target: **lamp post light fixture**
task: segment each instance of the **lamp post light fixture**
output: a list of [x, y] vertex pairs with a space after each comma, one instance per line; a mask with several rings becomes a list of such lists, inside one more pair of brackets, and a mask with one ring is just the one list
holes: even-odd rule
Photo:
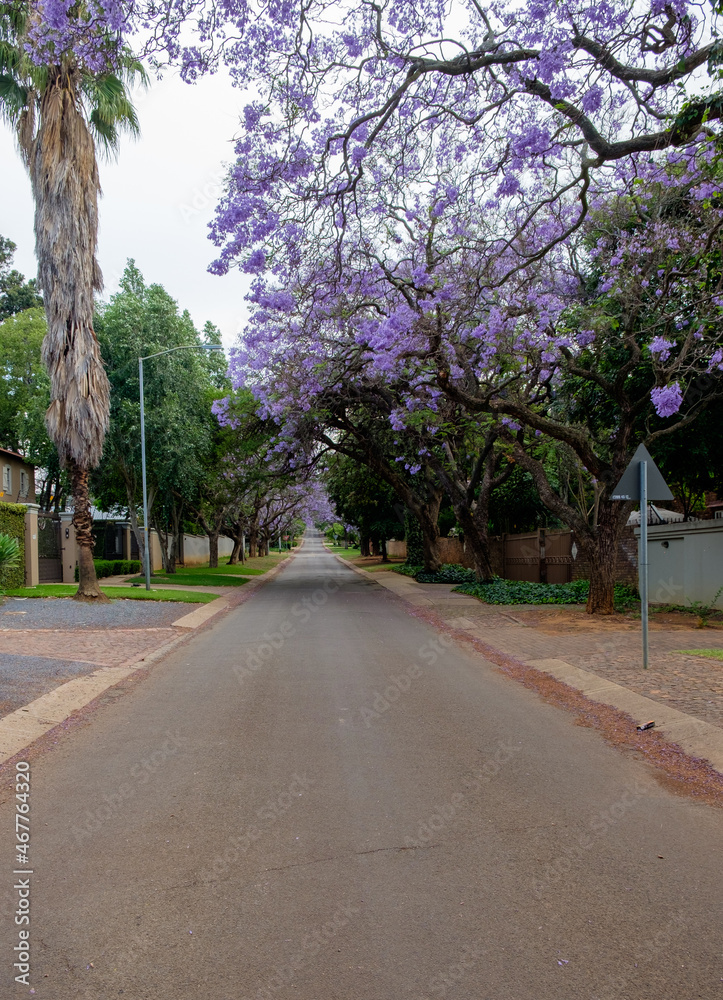
[[139, 383], [140, 405], [141, 435], [142, 479], [144, 526], [144, 565], [146, 590], [150, 591], [150, 566], [149, 533], [147, 494], [145, 433], [143, 361], [182, 350], [223, 350], [222, 345], [201, 345], [189, 344], [172, 348], [143, 357], [139, 357]]

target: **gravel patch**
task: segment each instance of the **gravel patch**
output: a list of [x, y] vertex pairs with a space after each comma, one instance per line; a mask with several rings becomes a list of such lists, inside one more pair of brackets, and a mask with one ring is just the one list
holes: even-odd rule
[[8, 598], [0, 607], [0, 629], [83, 629], [150, 628], [167, 627], [180, 618], [205, 605], [192, 603], [154, 601], [116, 600], [108, 604], [93, 605], [77, 602], [70, 598]]
[[43, 657], [8, 654], [1, 654], [0, 659], [0, 715], [3, 716], [24, 706], [73, 678], [91, 673], [98, 668], [95, 664], [64, 659], [52, 659]]

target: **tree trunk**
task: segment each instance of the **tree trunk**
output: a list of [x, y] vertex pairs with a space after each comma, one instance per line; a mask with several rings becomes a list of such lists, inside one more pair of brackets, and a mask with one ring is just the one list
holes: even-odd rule
[[423, 526], [422, 531], [423, 538], [424, 570], [427, 573], [437, 573], [440, 569], [442, 564], [438, 552], [438, 547], [439, 533], [437, 528], [436, 533], [432, 531], [424, 529]]
[[370, 554], [370, 541], [368, 535], [360, 534], [360, 553], [362, 557], [368, 557]]
[[214, 569], [218, 568], [218, 552], [219, 530], [208, 532], [209, 544], [209, 569]]
[[610, 615], [614, 613], [614, 592], [618, 544], [621, 526], [620, 510], [622, 506], [618, 501], [600, 500], [597, 525], [589, 539], [581, 539], [581, 548], [589, 561], [590, 573], [590, 587], [586, 610], [588, 614]]
[[371, 551], [373, 556], [380, 556], [381, 552], [379, 540], [376, 536], [371, 539]]
[[258, 550], [258, 530], [255, 524], [251, 526], [249, 537], [249, 558], [256, 558]]
[[380, 544], [382, 559], [382, 563], [389, 563], [389, 560], [387, 550], [386, 539], [384, 538], [380, 539]]
[[97, 579], [93, 559], [93, 542], [91, 508], [88, 487], [88, 469], [82, 467], [71, 458], [69, 464], [75, 508], [73, 519], [79, 552], [79, 586], [74, 598], [78, 600], [99, 603], [109, 603], [109, 599], [101, 592]]
[[243, 544], [243, 534], [235, 536], [232, 552], [227, 565], [238, 565], [240, 560], [240, 555]]

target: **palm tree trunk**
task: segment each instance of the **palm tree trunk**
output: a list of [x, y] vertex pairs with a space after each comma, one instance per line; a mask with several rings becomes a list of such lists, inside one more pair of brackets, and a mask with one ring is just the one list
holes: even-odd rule
[[109, 600], [101, 591], [97, 580], [93, 558], [93, 540], [91, 507], [88, 486], [89, 471], [72, 459], [68, 462], [75, 505], [73, 521], [79, 553], [79, 586], [74, 598], [81, 600], [108, 604]]
[[35, 229], [39, 284], [43, 291], [48, 327], [41, 352], [51, 380], [51, 399], [45, 422], [62, 464], [70, 470], [74, 497], [74, 519], [80, 550], [78, 599], [103, 600], [94, 571], [88, 476], [89, 470], [99, 464], [109, 419], [109, 386], [93, 326], [94, 292], [102, 289], [102, 277], [96, 260], [99, 182], [95, 144], [81, 112], [78, 68], [73, 66], [49, 66], [48, 79], [41, 98], [39, 126], [35, 132], [34, 114], [25, 115], [19, 129], [19, 139], [31, 179], [35, 204]]

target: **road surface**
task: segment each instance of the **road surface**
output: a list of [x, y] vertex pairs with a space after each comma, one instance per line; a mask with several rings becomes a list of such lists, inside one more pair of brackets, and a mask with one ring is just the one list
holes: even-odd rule
[[[31, 766], [31, 875], [15, 875], [14, 801], [2, 804], [1, 997], [213, 1000], [396, 1000], [440, 997], [479, 1000], [688, 1000], [723, 996], [721, 812], [670, 793], [641, 760], [608, 747], [596, 732], [575, 726], [572, 717], [496, 672], [476, 654], [452, 645], [383, 590], [334, 560], [312, 531], [295, 561], [245, 604], [171, 654], [141, 683], [94, 711], [88, 725], [62, 736], [55, 750]], [[29, 979], [17, 984], [12, 964], [30, 944]], [[30, 907], [29, 939], [20, 938], [14, 915]]]

